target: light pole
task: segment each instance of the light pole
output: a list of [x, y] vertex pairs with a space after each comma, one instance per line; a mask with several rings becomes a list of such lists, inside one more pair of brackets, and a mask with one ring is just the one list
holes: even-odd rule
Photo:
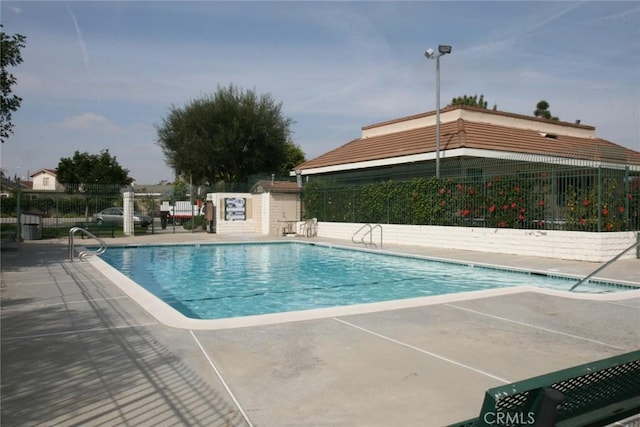
[[447, 45], [439, 45], [437, 55], [432, 49], [428, 49], [425, 53], [425, 57], [429, 59], [436, 59], [436, 177], [440, 178], [440, 57], [446, 54], [450, 54], [453, 46]]

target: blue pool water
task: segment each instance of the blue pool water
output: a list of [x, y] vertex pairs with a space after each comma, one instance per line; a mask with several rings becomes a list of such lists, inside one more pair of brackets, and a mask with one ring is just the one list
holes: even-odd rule
[[[171, 246], [113, 247], [101, 256], [105, 261], [188, 317], [199, 319], [215, 319], [357, 304], [524, 285], [528, 285], [567, 290], [575, 283], [575, 279], [566, 279], [401, 256], [292, 242], [276, 243], [226, 244]], [[605, 284], [599, 285], [590, 283], [580, 287], [583, 292], [608, 292], [616, 289]]]

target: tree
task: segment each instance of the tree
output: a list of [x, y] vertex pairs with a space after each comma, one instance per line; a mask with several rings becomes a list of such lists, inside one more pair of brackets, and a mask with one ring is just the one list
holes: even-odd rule
[[161, 147], [167, 164], [173, 168], [177, 175], [191, 177], [194, 183], [239, 182], [244, 182], [251, 174], [268, 173], [281, 173], [287, 168], [304, 161], [304, 155], [299, 147], [290, 140], [290, 127], [292, 120], [282, 115], [282, 104], [274, 101], [269, 94], [259, 96], [253, 91], [245, 91], [232, 85], [223, 88], [218, 87], [216, 93], [190, 102], [182, 108], [172, 106], [168, 115], [157, 129], [157, 144]]
[[[19, 34], [8, 36], [2, 31], [0, 33], [0, 63], [1, 67], [0, 78], [1, 99], [0, 100], [0, 140], [3, 144], [13, 132], [12, 113], [18, 110], [21, 104], [22, 99], [16, 95], [12, 95], [12, 87], [17, 81], [16, 77], [7, 71], [8, 66], [16, 66], [23, 62], [21, 51], [25, 46], [26, 37]], [[0, 24], [0, 28], [4, 27]]]
[[111, 156], [108, 150], [103, 150], [97, 155], [93, 155], [86, 152], [82, 153], [75, 151], [73, 158], [61, 158], [57, 168], [57, 180], [63, 184], [84, 184], [85, 187], [103, 184], [111, 184], [119, 186], [128, 185], [134, 180], [128, 176], [129, 171], [121, 167], [117, 161], [117, 158]]
[[537, 103], [536, 108], [534, 112], [534, 116], [549, 120], [553, 120], [558, 121], [559, 119], [558, 117], [552, 116], [552, 115], [549, 110], [550, 105], [547, 101], [543, 100], [542, 100]]
[[[484, 99], [484, 95], [481, 94], [479, 99], [477, 95], [471, 96], [465, 95], [453, 98], [449, 106], [463, 105], [477, 107], [486, 109], [488, 104]], [[497, 106], [498, 105], [494, 104], [493, 109], [494, 111], [497, 110]]]

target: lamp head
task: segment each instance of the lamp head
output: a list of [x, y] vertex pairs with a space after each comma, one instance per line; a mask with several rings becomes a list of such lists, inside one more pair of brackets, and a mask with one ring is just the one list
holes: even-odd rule
[[425, 57], [429, 58], [430, 59], [434, 58], [433, 57], [434, 52], [433, 49], [429, 48], [425, 53]]
[[444, 55], [445, 54], [450, 54], [452, 50], [452, 46], [450, 45], [439, 45], [439, 47], [438, 49], [440, 54]]

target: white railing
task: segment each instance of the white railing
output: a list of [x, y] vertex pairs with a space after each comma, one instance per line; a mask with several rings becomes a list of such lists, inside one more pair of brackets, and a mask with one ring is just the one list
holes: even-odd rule
[[[374, 230], [379, 229], [380, 231], [379, 236], [380, 248], [382, 248], [383, 242], [383, 230], [381, 225], [379, 224], [374, 225], [370, 224], [365, 224], [353, 234], [352, 239], [352, 243], [362, 243], [366, 247], [372, 247], [377, 248], [378, 246], [373, 242], [373, 238]], [[366, 239], [368, 237], [369, 242], [367, 244]], [[359, 236], [359, 240], [355, 239]]]
[[75, 250], [74, 237], [76, 232], [80, 232], [85, 235], [96, 240], [100, 243], [100, 247], [94, 251], [85, 250], [87, 251], [80, 251], [78, 254], [78, 258], [82, 260], [90, 256], [100, 255], [106, 251], [107, 247], [106, 243], [101, 239], [83, 228], [79, 227], [72, 227], [69, 231], [68, 237], [69, 245], [69, 257], [72, 262], [75, 256]]

